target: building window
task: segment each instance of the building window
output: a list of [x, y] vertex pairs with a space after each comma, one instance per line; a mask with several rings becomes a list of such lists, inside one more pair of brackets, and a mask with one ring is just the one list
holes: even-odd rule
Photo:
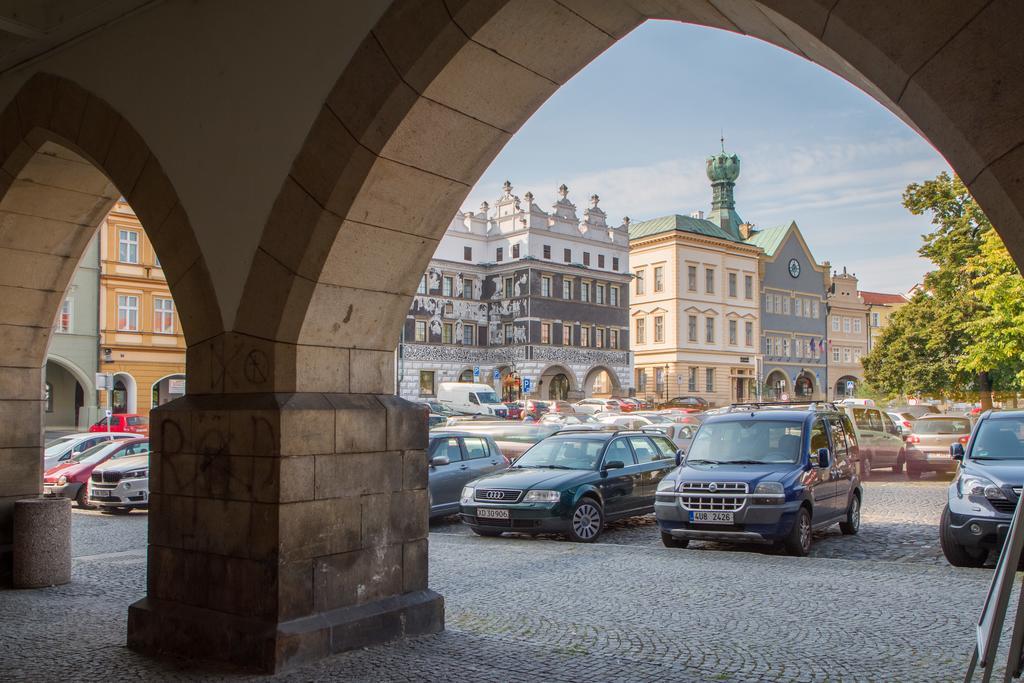
[[503, 247], [497, 247], [496, 252], [496, 262], [502, 262], [503, 260]]
[[72, 321], [73, 299], [69, 297], [63, 300], [57, 319], [55, 330], [58, 333], [70, 333], [72, 328]]
[[572, 324], [567, 322], [562, 322], [562, 344], [565, 346], [572, 346]]
[[789, 296], [785, 296], [781, 298], [782, 304], [781, 310], [782, 314], [786, 315], [790, 315], [790, 302], [791, 300]]
[[435, 396], [435, 390], [434, 371], [420, 371], [419, 376], [419, 396], [430, 397]]
[[53, 388], [51, 382], [44, 382], [44, 397], [45, 413], [53, 413]]
[[854, 349], [853, 354], [853, 360], [856, 364], [860, 362], [861, 354], [861, 350], [859, 349]]
[[832, 316], [831, 325], [832, 331], [836, 332], [840, 331], [840, 318], [837, 316]]
[[655, 343], [660, 343], [664, 342], [664, 317], [659, 315], [654, 317], [654, 339]]
[[790, 339], [785, 337], [782, 341], [782, 356], [786, 358], [790, 357]]
[[705, 287], [706, 293], [710, 294], [714, 293], [715, 289], [714, 285], [715, 273], [714, 268], [705, 268]]
[[153, 300], [154, 312], [154, 321], [153, 332], [159, 334], [173, 334], [175, 330], [173, 303], [172, 299], [168, 298], [155, 297]]
[[510, 323], [506, 323], [503, 327], [503, 336], [505, 344], [511, 344], [514, 339], [514, 326]]
[[870, 320], [871, 320], [871, 327], [876, 328], [880, 327], [880, 314], [877, 312], [872, 312]]
[[120, 295], [117, 297], [118, 309], [118, 330], [127, 331], [138, 331], [138, 304], [139, 300], [138, 296], [130, 295]]
[[619, 269], [619, 258], [617, 257], [613, 257], [612, 260], [612, 270], [617, 272]]
[[618, 339], [619, 341], [619, 331], [614, 329], [609, 330], [609, 347], [616, 350], [619, 346]]
[[753, 299], [753, 277], [750, 275], [744, 275], [744, 295], [746, 299], [751, 300]]
[[819, 302], [815, 300], [811, 302], [812, 318], [817, 319], [819, 318]]
[[581, 297], [582, 302], [590, 302], [590, 283], [582, 282], [580, 291]]
[[453, 344], [453, 323], [443, 323], [442, 328], [442, 344]]
[[585, 266], [589, 266], [590, 264], [590, 253], [588, 252], [583, 252], [583, 265]]
[[693, 342], [698, 342], [697, 321], [697, 315], [688, 315], [688, 341]]
[[563, 281], [562, 294], [562, 298], [566, 300], [572, 300], [572, 281], [567, 279]]
[[773, 299], [773, 295], [769, 294], [765, 294], [765, 313], [774, 313]]
[[646, 392], [646, 369], [636, 369], [637, 384], [637, 388], [638, 392]]
[[138, 231], [130, 230], [119, 230], [119, 261], [125, 263], [135, 264], [139, 263], [139, 235]]
[[714, 319], [711, 317], [706, 317], [706, 343], [714, 343], [715, 339], [714, 330]]
[[803, 301], [804, 317], [811, 318], [811, 299], [804, 299]]
[[706, 391], [710, 392], [714, 392], [715, 377], [715, 373], [714, 368], [707, 368], [706, 371], [705, 383], [706, 387]]
[[605, 255], [599, 253], [598, 258], [598, 268], [605, 268]]
[[543, 258], [550, 260], [551, 258], [551, 245], [543, 245]]
[[851, 331], [851, 319], [847, 317], [843, 317], [843, 332], [849, 334]]
[[605, 332], [603, 328], [598, 327], [595, 332], [595, 344], [596, 348], [604, 348], [604, 336]]
[[862, 321], [859, 319], [853, 319], [853, 332], [856, 334], [862, 334]]
[[795, 317], [802, 317], [802, 310], [801, 299], [797, 298], [793, 298], [794, 312]]
[[664, 291], [664, 268], [661, 266], [656, 266], [654, 269], [654, 292], [660, 292]]
[[419, 284], [417, 288], [417, 294], [427, 294], [427, 279], [426, 275], [421, 277]]
[[505, 298], [512, 298], [514, 291], [513, 282], [513, 278], [504, 278], [504, 294]]
[[803, 344], [802, 340], [798, 339], [794, 339], [793, 342], [794, 356], [800, 360], [803, 356]]
[[571, 262], [572, 258], [571, 253], [571, 249], [567, 248], [563, 250], [563, 258], [564, 262], [569, 263]]
[[738, 277], [736, 273], [728, 273], [728, 296], [732, 298], [738, 297]]
[[642, 344], [646, 343], [645, 338], [645, 320], [641, 318], [636, 320], [636, 341], [638, 344]]
[[851, 349], [849, 348], [843, 348], [843, 359], [844, 363], [850, 363], [852, 358]]
[[472, 261], [472, 248], [468, 246], [464, 246], [464, 261]]
[[454, 317], [454, 313], [453, 304], [450, 302], [444, 304], [443, 312], [443, 316], [449, 318]]
[[832, 352], [832, 358], [835, 363], [838, 363], [840, 360], [840, 352], [839, 348], [833, 347]]
[[697, 385], [699, 368], [693, 367], [688, 369], [688, 391], [693, 392], [697, 392]]
[[738, 345], [738, 326], [736, 320], [728, 320], [728, 339], [730, 345]]
[[665, 368], [659, 367], [655, 367], [655, 392], [660, 395], [664, 392], [665, 374]]
[[453, 277], [449, 276], [444, 276], [442, 279], [442, 296], [451, 297], [453, 294]]
[[754, 344], [753, 337], [753, 323], [750, 321], [745, 321], [745, 345], [751, 348]]
[[540, 325], [541, 338], [540, 340], [542, 344], [551, 344], [551, 324], [545, 322]]
[[618, 286], [609, 286], [609, 304], [614, 307], [619, 305], [619, 290]]
[[693, 265], [689, 265], [687, 268], [687, 285], [688, 291], [697, 291], [697, 267]]
[[580, 345], [583, 347], [590, 347], [590, 327], [585, 325], [581, 325], [580, 332]]
[[549, 276], [542, 276], [541, 281], [541, 295], [545, 297], [552, 297], [552, 278]]
[[463, 345], [472, 346], [476, 345], [476, 326], [473, 324], [463, 323]]
[[645, 270], [638, 270], [636, 273], [636, 277], [635, 286], [637, 295], [641, 295], [645, 294]]
[[427, 342], [427, 325], [426, 321], [418, 320], [414, 324], [414, 340], [417, 342]]
[[512, 246], [512, 258], [516, 259], [520, 257], [520, 244], [517, 243]]
[[595, 288], [596, 299], [596, 303], [602, 305], [605, 303], [605, 286], [602, 284], [597, 284]]
[[469, 278], [464, 278], [462, 282], [462, 297], [465, 299], [469, 299], [473, 298], [474, 280]]

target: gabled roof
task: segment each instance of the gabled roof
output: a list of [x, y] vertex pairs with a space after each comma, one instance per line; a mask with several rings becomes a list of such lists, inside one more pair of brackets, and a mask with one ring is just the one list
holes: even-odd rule
[[629, 235], [631, 240], [668, 232], [677, 231], [687, 232], [725, 240], [732, 242], [742, 242], [711, 221], [678, 214], [674, 214], [632, 224], [629, 227]]
[[787, 224], [759, 230], [745, 241], [748, 243], [762, 248], [767, 256], [772, 256], [782, 243], [788, 231], [792, 224]]
[[881, 305], [888, 304], [898, 304], [907, 303], [908, 299], [903, 294], [893, 294], [864, 291], [862, 290], [858, 292], [865, 304]]

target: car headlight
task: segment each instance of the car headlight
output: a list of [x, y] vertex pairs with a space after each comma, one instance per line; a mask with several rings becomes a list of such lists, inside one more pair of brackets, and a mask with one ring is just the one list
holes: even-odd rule
[[470, 505], [474, 502], [473, 500], [475, 491], [476, 490], [472, 487], [467, 486], [463, 488], [461, 495], [460, 502], [461, 505]]
[[57, 480], [57, 482], [56, 482], [58, 486], [62, 486], [66, 484], [67, 482], [67, 478], [65, 475], [61, 475]]
[[121, 479], [133, 479], [146, 478], [148, 475], [148, 470], [142, 469], [143, 470], [138, 470], [126, 472]]
[[561, 494], [559, 491], [547, 490], [529, 490], [524, 497], [524, 502], [536, 502], [551, 503], [560, 501]]
[[761, 482], [756, 487], [754, 491], [755, 495], [776, 494], [784, 494], [784, 488], [782, 484], [778, 482]]
[[675, 481], [667, 478], [662, 478], [664, 479], [660, 480], [657, 486], [656, 491], [672, 491], [675, 487]]
[[977, 475], [962, 476], [960, 482], [960, 488], [962, 495], [995, 499], [1006, 499], [1005, 495], [997, 485], [987, 478]]

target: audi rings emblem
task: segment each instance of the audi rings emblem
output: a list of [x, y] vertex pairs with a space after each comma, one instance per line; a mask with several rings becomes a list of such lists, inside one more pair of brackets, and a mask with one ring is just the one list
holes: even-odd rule
[[504, 498], [504, 493], [501, 491], [487, 491], [483, 494], [485, 498], [490, 499], [500, 500]]
[[712, 493], [716, 492], [718, 488], [717, 483], [713, 482], [709, 484], [708, 489]]

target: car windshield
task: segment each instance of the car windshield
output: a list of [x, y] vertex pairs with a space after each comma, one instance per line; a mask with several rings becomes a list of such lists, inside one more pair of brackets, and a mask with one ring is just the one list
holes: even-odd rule
[[110, 446], [110, 442], [107, 441], [96, 445], [71, 458], [71, 461], [82, 464], [95, 464], [103, 459], [103, 451]]
[[1011, 418], [1007, 419], [990, 419], [982, 422], [973, 441], [970, 458], [980, 460], [1024, 460], [1024, 418]]
[[918, 434], [954, 434], [958, 435], [969, 434], [971, 430], [971, 424], [968, 419], [960, 418], [953, 419], [920, 419], [913, 423], [913, 431]]
[[64, 451], [68, 445], [79, 437], [71, 436], [64, 436], [50, 441], [46, 444], [45, 453], [47, 455], [52, 455]]
[[802, 423], [792, 421], [763, 420], [746, 419], [704, 424], [698, 432], [687, 455], [687, 462], [792, 464], [799, 462], [800, 454]]
[[537, 444], [525, 453], [516, 463], [516, 468], [528, 468], [532, 467], [562, 469], [595, 470], [599, 462], [605, 439], [572, 437], [551, 437]]
[[477, 391], [475, 393], [481, 404], [497, 404], [502, 403], [494, 391]]

